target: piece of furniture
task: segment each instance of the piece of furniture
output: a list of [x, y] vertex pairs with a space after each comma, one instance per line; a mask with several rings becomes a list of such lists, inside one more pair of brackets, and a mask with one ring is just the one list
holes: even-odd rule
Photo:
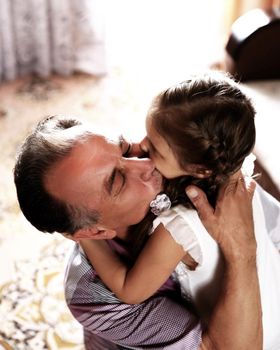
[[245, 91], [252, 99], [255, 105], [257, 113], [256, 118], [257, 139], [254, 152], [257, 157], [256, 167], [256, 171], [261, 173], [262, 175], [258, 182], [269, 192], [280, 201], [280, 158], [279, 154], [280, 146], [280, 36], [280, 9], [275, 8], [267, 11], [259, 9], [252, 10], [242, 16], [234, 22], [226, 47], [225, 69], [239, 79]]
[[263, 175], [259, 181], [267, 191], [274, 195], [280, 202], [280, 161], [279, 157], [280, 143], [280, 80], [265, 80], [263, 81], [258, 81], [246, 82], [245, 85], [250, 96], [252, 96], [257, 111], [256, 120], [257, 138], [255, 148], [255, 152], [258, 160], [257, 167]]
[[256, 81], [248, 81], [241, 83], [243, 88], [247, 95], [251, 97], [257, 112], [255, 121], [257, 134], [254, 152], [257, 158], [256, 167], [256, 172], [260, 172], [262, 175], [258, 182], [271, 194], [280, 201], [280, 159], [279, 155], [280, 145], [280, 80], [260, 80]]
[[232, 73], [238, 76], [241, 81], [263, 79], [273, 79], [280, 78], [280, 9], [275, 8], [270, 10], [255, 9], [247, 13], [240, 17], [233, 23], [230, 36], [226, 46], [226, 59], [227, 69]]

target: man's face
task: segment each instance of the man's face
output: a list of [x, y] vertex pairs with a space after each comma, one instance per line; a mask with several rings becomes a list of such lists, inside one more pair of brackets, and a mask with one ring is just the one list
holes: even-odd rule
[[111, 141], [100, 135], [93, 135], [82, 141], [78, 141], [70, 155], [54, 166], [49, 172], [46, 177], [46, 186], [48, 191], [57, 198], [62, 200], [67, 203], [77, 206], [83, 205], [84, 207], [93, 209], [98, 211], [101, 215], [100, 224], [106, 227], [120, 232], [126, 230], [128, 226], [135, 224], [141, 221], [149, 209], [149, 204], [161, 190], [162, 186], [162, 178], [150, 159], [126, 158], [121, 155], [125, 152], [120, 143]]

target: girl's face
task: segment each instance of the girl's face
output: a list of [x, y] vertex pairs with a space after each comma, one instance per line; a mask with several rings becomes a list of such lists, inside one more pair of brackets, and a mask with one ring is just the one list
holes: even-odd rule
[[172, 150], [168, 144], [165, 140], [155, 129], [152, 124], [151, 116], [146, 118], [146, 126], [147, 136], [142, 140], [141, 144], [141, 148], [146, 152], [148, 152], [150, 157], [154, 163], [159, 172], [165, 177], [170, 179], [184, 175], [191, 175], [189, 172], [181, 168]]

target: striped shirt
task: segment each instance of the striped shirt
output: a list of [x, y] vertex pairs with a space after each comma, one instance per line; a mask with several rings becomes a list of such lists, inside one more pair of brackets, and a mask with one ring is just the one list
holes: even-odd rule
[[198, 349], [201, 341], [202, 327], [196, 316], [181, 304], [182, 300], [177, 301], [178, 292], [170, 280], [152, 297], [140, 304], [129, 305], [123, 303], [102, 283], [80, 247], [76, 244], [68, 263], [65, 278], [65, 291], [66, 301], [74, 317], [83, 325], [85, 348], [89, 350], [143, 349], [194, 350]]

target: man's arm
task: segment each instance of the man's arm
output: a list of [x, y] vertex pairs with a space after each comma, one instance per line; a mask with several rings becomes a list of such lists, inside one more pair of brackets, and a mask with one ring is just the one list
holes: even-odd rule
[[214, 211], [209, 204], [204, 193], [197, 188], [191, 187], [187, 189], [187, 193], [198, 210], [200, 217], [206, 228], [219, 245], [224, 255], [226, 269], [223, 286], [218, 302], [212, 314], [208, 327], [202, 336], [201, 350], [219, 350], [262, 349], [262, 318], [259, 287], [256, 263], [256, 243], [254, 235], [252, 213], [252, 198], [256, 183], [252, 181], [246, 186], [243, 178], [230, 182], [221, 192]]

